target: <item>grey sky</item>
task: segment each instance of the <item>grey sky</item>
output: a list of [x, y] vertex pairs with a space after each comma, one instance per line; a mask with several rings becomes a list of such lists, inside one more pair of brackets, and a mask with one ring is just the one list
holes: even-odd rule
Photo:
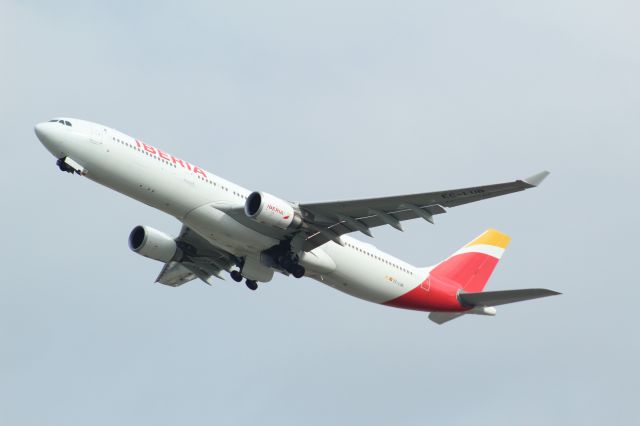
[[[0, 423], [9, 425], [268, 424], [278, 425], [385, 424], [597, 425], [637, 423], [639, 341], [637, 335], [637, 223], [640, 45], [638, 2], [619, 1], [353, 2], [195, 2], [1, 1], [0, 6], [0, 120], [5, 162], [0, 170], [5, 228], [0, 309]], [[161, 265], [130, 253], [125, 241], [132, 226], [144, 223], [174, 234], [180, 229], [176, 220], [83, 179], [60, 173], [33, 133], [34, 123], [62, 114], [104, 123], [197, 163], [232, 181], [293, 200], [324, 200], [426, 191], [509, 180], [547, 169], [553, 173], [540, 189], [455, 209], [437, 218], [436, 227], [416, 220], [402, 234], [392, 229], [376, 231], [375, 245], [416, 265], [434, 264], [490, 226], [510, 234], [514, 238], [487, 289], [549, 287], [565, 295], [501, 308], [495, 318], [466, 317], [438, 328], [421, 313], [391, 309], [351, 298], [309, 279], [296, 280], [279, 277], [254, 293], [228, 279], [211, 288], [197, 282], [175, 289], [152, 284]]]

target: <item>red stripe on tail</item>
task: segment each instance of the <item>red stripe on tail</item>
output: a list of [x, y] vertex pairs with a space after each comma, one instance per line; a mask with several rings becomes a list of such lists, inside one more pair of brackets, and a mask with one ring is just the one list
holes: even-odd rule
[[456, 255], [446, 260], [435, 267], [431, 272], [431, 276], [442, 278], [455, 283], [459, 289], [463, 289], [467, 292], [479, 292], [483, 290], [490, 276], [498, 263], [498, 259], [483, 253], [469, 252]]

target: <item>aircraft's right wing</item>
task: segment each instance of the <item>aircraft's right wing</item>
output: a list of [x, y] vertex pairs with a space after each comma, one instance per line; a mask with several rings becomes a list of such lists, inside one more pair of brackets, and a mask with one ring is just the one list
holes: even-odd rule
[[209, 242], [184, 225], [179, 236], [175, 240], [183, 256], [178, 260], [173, 260], [166, 263], [156, 280], [156, 282], [170, 286], [176, 287], [198, 278], [207, 284], [211, 285], [215, 276], [216, 278], [224, 279], [219, 273], [224, 270], [229, 271], [236, 263], [234, 256], [227, 252], [212, 246]]

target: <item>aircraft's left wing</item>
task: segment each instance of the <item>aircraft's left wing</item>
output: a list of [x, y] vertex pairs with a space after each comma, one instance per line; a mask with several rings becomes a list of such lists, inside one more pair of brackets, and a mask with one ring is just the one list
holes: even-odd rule
[[234, 256], [224, 251], [213, 246], [209, 242], [187, 227], [183, 226], [179, 237], [175, 239], [181, 253], [181, 258], [167, 262], [155, 281], [159, 283], [175, 287], [182, 285], [194, 279], [198, 278], [210, 285], [215, 277], [223, 279], [219, 272], [226, 270], [230, 270], [235, 264]]
[[446, 212], [445, 208], [453, 207], [536, 187], [548, 176], [549, 172], [544, 171], [525, 179], [503, 183], [426, 193], [366, 199], [316, 203], [300, 203], [299, 207], [307, 224], [307, 230], [305, 240], [302, 246], [304, 251], [309, 251], [331, 240], [341, 244], [340, 235], [358, 231], [370, 236], [370, 228], [385, 225], [389, 225], [402, 231], [401, 222], [409, 219], [422, 218], [432, 223], [434, 215]]

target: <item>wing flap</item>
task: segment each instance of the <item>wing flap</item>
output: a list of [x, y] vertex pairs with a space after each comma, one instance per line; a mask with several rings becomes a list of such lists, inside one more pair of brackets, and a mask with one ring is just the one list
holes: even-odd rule
[[156, 282], [173, 287], [177, 287], [197, 278], [192, 272], [179, 262], [172, 261], [165, 264], [165, 265], [156, 279]]
[[176, 287], [198, 278], [210, 286], [213, 281], [213, 277], [223, 279], [220, 274], [222, 270], [229, 270], [235, 264], [235, 260], [233, 256], [227, 252], [212, 245], [205, 239], [186, 226], [183, 226], [179, 237], [175, 240], [182, 254], [179, 259], [171, 261], [165, 264], [162, 270], [156, 279], [156, 282], [169, 286]]

